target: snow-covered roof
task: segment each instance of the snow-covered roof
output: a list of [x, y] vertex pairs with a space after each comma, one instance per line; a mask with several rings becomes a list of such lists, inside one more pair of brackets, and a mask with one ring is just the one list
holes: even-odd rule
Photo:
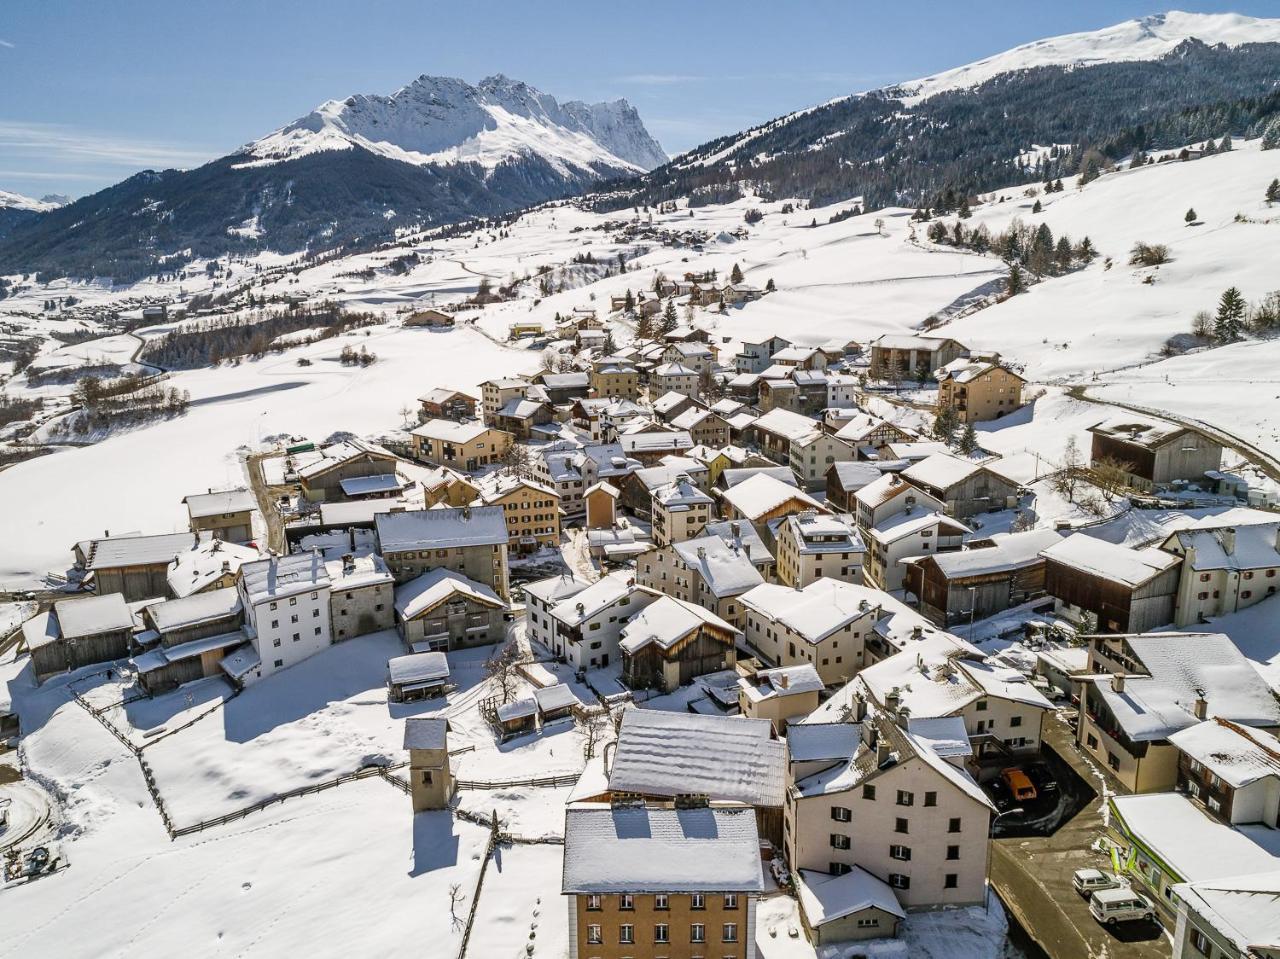
[[558, 621], [570, 626], [579, 626], [619, 600], [642, 588], [634, 585], [632, 573], [622, 570], [605, 576], [586, 588], [563, 599], [550, 609], [550, 615]]
[[825, 687], [815, 667], [809, 663], [759, 670], [753, 678], [740, 677], [738, 681], [742, 693], [749, 699], [755, 702], [760, 702], [781, 697], [821, 692]]
[[[807, 435], [818, 429], [818, 423], [809, 417], [784, 409], [776, 408], [761, 415], [753, 424], [753, 429], [768, 432], [788, 440], [793, 440]], [[792, 371], [787, 369], [787, 376]]]
[[596, 492], [601, 492], [616, 500], [620, 497], [621, 491], [615, 486], [607, 482], [602, 480], [587, 488], [583, 493], [584, 497]]
[[323, 558], [318, 552], [303, 552], [268, 558], [243, 564], [241, 568], [241, 576], [249, 602], [255, 607], [263, 602], [329, 587], [330, 582]]
[[972, 531], [957, 520], [938, 511], [927, 511], [920, 507], [915, 507], [887, 518], [868, 531], [871, 538], [885, 545], [889, 545], [907, 537], [935, 527], [948, 527], [947, 535], [961, 535]]
[[424, 550], [506, 544], [509, 540], [503, 506], [480, 506], [421, 510], [379, 514], [374, 518], [382, 553], [412, 550]]
[[677, 362], [672, 362], [660, 365], [653, 370], [653, 374], [660, 377], [694, 377], [698, 376], [698, 371], [685, 366]]
[[871, 909], [877, 909], [899, 918], [905, 918], [905, 912], [888, 883], [874, 876], [856, 864], [852, 870], [840, 876], [811, 870], [799, 870], [797, 892], [806, 917], [812, 926], [817, 927]]
[[377, 515], [394, 511], [406, 511], [406, 502], [402, 499], [384, 498], [380, 499], [358, 500], [344, 502], [321, 502], [320, 507], [321, 523], [326, 526], [344, 526], [372, 523]]
[[1265, 680], [1227, 635], [1216, 633], [1153, 633], [1125, 638], [1148, 675], [1126, 675], [1121, 692], [1116, 692], [1109, 676], [1090, 677], [1095, 688], [1131, 741], [1159, 741], [1199, 722], [1194, 714], [1197, 697], [1205, 697], [1208, 717], [1220, 716], [1248, 726], [1271, 727], [1280, 726], [1280, 707]]
[[212, 516], [255, 510], [257, 506], [256, 498], [250, 490], [243, 488], [224, 491], [189, 495], [182, 500], [188, 507], [189, 515], [193, 518], [204, 518]]
[[1187, 428], [1176, 424], [1148, 419], [1128, 413], [1124, 413], [1105, 420], [1089, 428], [1089, 432], [1106, 436], [1118, 441], [1135, 445], [1152, 450], [1156, 449], [1188, 432]]
[[1193, 913], [1201, 917], [1217, 932], [1228, 938], [1240, 955], [1250, 954], [1250, 950], [1263, 946], [1273, 950], [1280, 948], [1280, 868], [1266, 872], [1233, 876], [1176, 885], [1173, 889], [1174, 896], [1184, 901]]
[[769, 476], [787, 485], [798, 488], [798, 482], [794, 472], [787, 466], [758, 466], [754, 467], [745, 467], [729, 468], [722, 471], [721, 475], [726, 488], [732, 488], [757, 475]]
[[1240, 788], [1264, 778], [1280, 778], [1280, 740], [1267, 731], [1243, 726], [1219, 717], [1215, 718], [1176, 732], [1168, 738], [1170, 743], [1234, 788]]
[[746, 554], [757, 567], [773, 565], [774, 559], [753, 524], [745, 521], [724, 520], [707, 524], [703, 531], [703, 537], [717, 536], [731, 546]]
[[963, 717], [959, 716], [910, 718], [906, 729], [917, 741], [926, 743], [935, 754], [945, 759], [951, 759], [971, 756], [973, 751]]
[[536, 689], [533, 695], [540, 711], [545, 712], [582, 705], [581, 701], [570, 685], [562, 682]]
[[513, 398], [499, 409], [497, 415], [517, 419], [527, 419], [535, 415], [544, 408], [545, 404], [539, 401], [527, 398]]
[[1133, 549], [1081, 533], [1075, 533], [1042, 552], [1046, 558], [1079, 571], [1114, 581], [1133, 588], [1140, 586], [1175, 566], [1181, 561], [1178, 556], [1155, 548]]
[[255, 548], [216, 540], [205, 541], [178, 554], [168, 568], [166, 580], [171, 591], [175, 597], [182, 597], [200, 591], [226, 573], [235, 574], [243, 563], [259, 559], [259, 553]]
[[984, 690], [958, 667], [957, 659], [966, 654], [947, 634], [935, 634], [914, 645], [911, 649], [896, 653], [863, 669], [856, 678], [855, 685], [864, 688], [875, 702], [884, 705], [888, 697], [896, 692], [901, 705], [907, 707], [911, 717], [931, 718], [955, 715], [966, 706], [984, 696]]
[[903, 478], [918, 485], [945, 491], [965, 481], [978, 472], [987, 472], [999, 478], [1004, 479], [998, 472], [979, 462], [945, 453], [940, 453], [930, 456], [912, 465], [902, 473]]
[[140, 536], [120, 536], [91, 540], [91, 554], [88, 559], [87, 570], [92, 570], [164, 564], [171, 562], [178, 555], [204, 539], [210, 539], [208, 533], [199, 535], [188, 532]]
[[627, 653], [633, 653], [653, 643], [663, 649], [669, 649], [704, 624], [736, 635], [739, 631], [719, 617], [697, 605], [664, 595], [636, 614], [621, 630], [620, 648]]
[[339, 484], [342, 491], [345, 495], [354, 497], [398, 491], [404, 488], [406, 484], [404, 480], [394, 472], [367, 476], [343, 478]]
[[571, 806], [566, 813], [562, 889], [563, 893], [598, 893], [761, 892], [764, 888], [755, 811], [742, 807], [711, 807], [687, 809], [665, 809], [638, 807], [616, 808], [594, 804]]
[[63, 639], [73, 639], [122, 630], [133, 630], [134, 618], [122, 594], [112, 593], [105, 595], [55, 601], [53, 608], [57, 620], [59, 633]]
[[659, 487], [652, 491], [653, 500], [669, 511], [685, 511], [697, 505], [709, 505], [714, 503], [713, 499], [697, 487], [687, 475], [681, 474], [670, 483]]
[[1199, 528], [1178, 530], [1166, 542], [1163, 548], [1168, 549], [1172, 540], [1184, 551], [1194, 550], [1194, 556], [1189, 556], [1191, 568], [1198, 571], [1221, 570], [1252, 570], [1280, 567], [1280, 523], [1272, 522], [1235, 527]]
[[395, 456], [382, 446], [359, 439], [352, 439], [324, 448], [321, 452], [321, 456], [299, 467], [297, 473], [302, 479], [308, 479], [324, 473], [340, 465], [365, 455], [390, 461], [396, 460]]
[[878, 507], [903, 494], [916, 497], [917, 503], [924, 502], [937, 506], [943, 505], [936, 498], [905, 481], [897, 473], [885, 473], [878, 478], [856, 490], [854, 496], [857, 502], [873, 509]]
[[525, 584], [523, 588], [526, 594], [532, 595], [547, 605], [577, 595], [590, 586], [591, 582], [565, 572], [565, 574], [551, 577]]
[[1138, 795], [1111, 796], [1109, 800], [1113, 810], [1120, 818], [1127, 832], [1158, 857], [1183, 881], [1209, 880], [1248, 873], [1274, 871], [1280, 868], [1280, 859], [1252, 841], [1246, 834], [1211, 817], [1184, 795], [1170, 792]]
[[785, 521], [792, 533], [798, 552], [802, 554], [821, 554], [833, 552], [865, 552], [865, 545], [859, 532], [852, 523], [835, 516], [807, 511], [786, 517]]
[[757, 520], [765, 514], [791, 501], [799, 503], [798, 509], [810, 508], [825, 512], [825, 508], [806, 492], [766, 474], [757, 474], [723, 492], [723, 499], [749, 520]]
[[410, 431], [413, 435], [428, 439], [459, 444], [463, 444], [476, 440], [491, 428], [480, 421], [461, 422], [445, 419], [430, 419]]
[[676, 430], [677, 431], [640, 432], [624, 434], [618, 438], [623, 451], [627, 453], [642, 452], [652, 452], [666, 450], [689, 450], [694, 444], [688, 431]]
[[747, 552], [717, 535], [705, 534], [699, 537], [674, 544], [673, 548], [683, 563], [698, 574], [705, 585], [718, 599], [738, 595], [764, 582]]
[[467, 400], [474, 402], [474, 398], [463, 392], [458, 390], [442, 387], [437, 387], [429, 390], [424, 394], [418, 398], [420, 403], [428, 403], [441, 404], [447, 402], [455, 397], [462, 397]]
[[501, 599], [490, 587], [470, 579], [461, 573], [443, 567], [439, 567], [428, 571], [396, 588], [395, 606], [397, 614], [401, 619], [410, 620], [459, 595], [464, 599], [494, 608], [504, 608], [506, 604]]
[[784, 799], [785, 745], [773, 738], [770, 720], [697, 714], [631, 707], [625, 709], [609, 776], [609, 788], [616, 792], [630, 792], [648, 796], [706, 795], [713, 800], [743, 802], [754, 806], [781, 807]]
[[841, 488], [847, 492], [857, 491], [880, 479], [883, 473], [873, 464], [865, 462], [848, 461], [835, 463], [832, 467]]
[[691, 431], [701, 423], [715, 415], [711, 411], [698, 407], [693, 407], [686, 410], [674, 418], [671, 422], [672, 427], [682, 430]]
[[496, 713], [499, 720], [505, 722], [532, 717], [536, 715], [538, 710], [537, 702], [532, 696], [515, 700], [497, 707]]
[[968, 384], [988, 373], [999, 369], [1021, 380], [1023, 378], [1002, 365], [997, 359], [991, 357], [976, 356], [965, 358], [958, 358], [943, 366], [934, 372], [935, 378], [940, 381], [947, 379], [960, 384]]
[[786, 732], [786, 742], [791, 762], [839, 761], [851, 757], [857, 749], [862, 734], [859, 725], [847, 722], [822, 722], [818, 723], [789, 723]]
[[242, 606], [239, 593], [235, 585], [221, 588], [153, 604], [147, 607], [146, 612], [154, 626], [161, 634], [221, 619], [232, 617], [241, 612]]
[[[407, 685], [437, 683], [449, 679], [450, 671], [445, 653], [437, 651], [401, 655], [388, 660], [388, 671], [391, 683], [398, 685]], [[426, 746], [418, 748], [438, 748]]]
[[1063, 539], [1063, 534], [1050, 528], [1017, 533], [997, 534], [991, 537], [992, 545], [984, 548], [971, 548], [934, 554], [930, 557], [943, 575], [950, 579], [990, 575], [1011, 571], [1042, 562], [1042, 552]]
[[797, 636], [811, 643], [816, 643], [862, 617], [870, 616], [874, 619], [887, 604], [902, 605], [887, 594], [873, 588], [822, 576], [800, 590], [774, 583], [763, 583], [742, 596], [743, 604], [793, 631]]
[[[406, 718], [403, 748], [412, 749], [443, 750], [447, 748], [447, 734], [449, 727], [448, 720], [441, 716], [425, 716]], [[399, 657], [399, 659], [424, 659], [428, 657], [438, 656], [444, 660], [444, 653], [427, 653], [409, 657]], [[448, 676], [447, 664], [444, 669], [444, 679]], [[426, 679], [435, 677], [422, 677]]]
[[955, 342], [947, 338], [933, 337], [908, 334], [893, 334], [885, 333], [871, 340], [871, 345], [876, 348], [900, 350], [934, 351], [949, 342]]
[[245, 643], [220, 660], [220, 667], [231, 679], [238, 680], [261, 665], [260, 657], [253, 643]]
[[363, 555], [353, 556], [348, 564], [340, 558], [326, 561], [326, 568], [332, 589], [358, 589], [376, 585], [385, 585], [393, 582], [393, 577], [382, 557], [374, 552]]

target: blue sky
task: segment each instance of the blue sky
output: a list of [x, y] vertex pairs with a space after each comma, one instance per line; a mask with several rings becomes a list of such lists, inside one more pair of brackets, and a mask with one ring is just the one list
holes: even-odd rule
[[[311, 0], [223, 0], [199, 4], [185, 0], [6, 0], [0, 16], [0, 188], [32, 195], [90, 193], [142, 169], [196, 166], [283, 125], [326, 99], [357, 93], [390, 93], [424, 72], [473, 80], [501, 71], [563, 99], [603, 100], [626, 96], [637, 108], [651, 131], [671, 153], [813, 103], [956, 66], [1037, 38], [1096, 28], [1163, 9], [1147, 3], [1106, 0], [996, 2], [992, 0], [845, 0], [630, 2], [419, 2]], [[1240, 0], [1232, 4], [1181, 2], [1182, 9], [1268, 16], [1280, 13], [1276, 0]]]

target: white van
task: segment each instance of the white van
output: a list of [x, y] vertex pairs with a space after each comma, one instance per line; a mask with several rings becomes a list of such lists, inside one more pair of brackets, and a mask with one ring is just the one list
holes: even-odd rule
[[1107, 925], [1113, 925], [1119, 922], [1137, 920], [1154, 921], [1156, 913], [1155, 908], [1150, 900], [1128, 888], [1101, 889], [1093, 893], [1090, 899], [1090, 911], [1096, 920]]
[[1127, 882], [1116, 874], [1090, 868], [1075, 870], [1072, 879], [1073, 888], [1087, 899], [1095, 892], [1127, 886]]

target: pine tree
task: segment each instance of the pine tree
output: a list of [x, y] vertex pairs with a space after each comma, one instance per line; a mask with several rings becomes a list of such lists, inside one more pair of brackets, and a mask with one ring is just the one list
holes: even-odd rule
[[1197, 219], [1197, 215], [1194, 208], [1189, 208], [1184, 216], [1184, 220], [1188, 225], [1194, 223]]
[[1214, 330], [1215, 339], [1221, 343], [1231, 343], [1243, 339], [1246, 305], [1240, 292], [1236, 287], [1230, 287], [1222, 294], [1215, 319]]
[[948, 406], [940, 410], [936, 415], [933, 426], [933, 435], [936, 440], [950, 445], [954, 438], [954, 434], [958, 424], [956, 412], [952, 407]]
[[766, 283], [765, 290], [767, 292], [772, 292], [776, 291], [776, 287], [773, 279], [769, 278]]
[[1219, 146], [1219, 152], [1230, 152], [1233, 148], [1233, 141], [1229, 132], [1224, 137]]
[[677, 328], [678, 322], [674, 301], [674, 299], [668, 299], [659, 328], [659, 334], [663, 336]]
[[963, 432], [959, 440], [959, 448], [962, 453], [969, 455], [975, 452], [979, 446], [975, 428], [971, 422], [966, 424]]
[[653, 339], [654, 333], [652, 318], [648, 313], [642, 313], [637, 320], [635, 331], [635, 338], [638, 340], [649, 340]]
[[1020, 266], [1016, 262], [1011, 264], [1009, 274], [1006, 281], [1006, 291], [1009, 296], [1017, 295], [1025, 290], [1025, 283]]
[[741, 269], [737, 263], [735, 263], [732, 268], [730, 276], [730, 282], [734, 284], [738, 284], [743, 282], [743, 274]]
[[1265, 195], [1266, 202], [1269, 204], [1276, 202], [1280, 202], [1280, 177], [1272, 180], [1267, 189]]
[[1042, 212], [1042, 206], [1041, 202], [1038, 198], [1033, 205], [1032, 209], [1032, 213], [1038, 213]]
[[966, 219], [972, 216], [968, 200], [967, 198], [962, 198], [957, 214], [960, 219]]
[[624, 311], [629, 312], [633, 312], [635, 308], [635, 299], [630, 289], [628, 288], [625, 293], [624, 306]]

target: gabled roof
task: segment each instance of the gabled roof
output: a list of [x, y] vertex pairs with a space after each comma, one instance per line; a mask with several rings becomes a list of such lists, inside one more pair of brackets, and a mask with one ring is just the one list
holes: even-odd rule
[[475, 440], [482, 436], [492, 428], [479, 421], [461, 422], [444, 419], [430, 419], [411, 430], [411, 434], [419, 437], [446, 442], [464, 444]]
[[864, 617], [877, 617], [882, 609], [895, 611], [907, 609], [891, 596], [874, 588], [822, 576], [800, 590], [774, 583], [763, 583], [742, 596], [743, 604], [792, 630], [800, 638], [811, 643], [817, 643], [849, 624]]
[[396, 614], [405, 620], [412, 619], [429, 611], [456, 596], [492, 608], [506, 608], [505, 604], [490, 587], [475, 581], [455, 571], [440, 567], [428, 571], [397, 588], [395, 602]]
[[978, 473], [983, 472], [1016, 486], [1018, 485], [983, 463], [945, 453], [939, 453], [927, 457], [911, 466], [902, 473], [903, 478], [917, 485], [945, 492], [962, 483]]
[[578, 626], [621, 599], [636, 591], [641, 591], [651, 595], [651, 591], [635, 585], [630, 571], [620, 570], [603, 577], [585, 589], [576, 592], [559, 601], [549, 612], [552, 617], [568, 626]]
[[1155, 548], [1133, 549], [1081, 533], [1075, 533], [1042, 551], [1045, 557], [1077, 571], [1113, 581], [1132, 588], [1142, 586], [1181, 562], [1180, 557]]
[[700, 606], [669, 596], [663, 595], [632, 617], [621, 630], [620, 648], [626, 653], [633, 653], [652, 644], [662, 649], [669, 649], [696, 630], [706, 625], [737, 636], [739, 631], [719, 617]]
[[[438, 651], [431, 651], [394, 657], [388, 661], [388, 673], [391, 682], [396, 685], [412, 685], [442, 682], [449, 678], [450, 672], [445, 653]], [[420, 718], [411, 718], [406, 721], [405, 748], [444, 748], [444, 732], [448, 722], [442, 719]]]
[[906, 914], [889, 884], [856, 865], [844, 875], [836, 875], [810, 870], [800, 870], [797, 892], [807, 920], [814, 927], [820, 927], [840, 919], [873, 909], [887, 913], [900, 919], [905, 918]]
[[211, 516], [255, 510], [257, 506], [256, 498], [250, 490], [242, 488], [218, 492], [211, 491], [205, 494], [195, 494], [186, 496], [183, 501], [188, 507], [189, 515], [193, 518], [205, 518]]
[[255, 606], [267, 600], [275, 600], [305, 592], [329, 588], [330, 582], [323, 557], [319, 552], [302, 552], [267, 558], [242, 565], [240, 575], [250, 604]]
[[[226, 573], [235, 574], [243, 563], [259, 558], [259, 552], [253, 548], [216, 540], [207, 540], [177, 555], [170, 564], [166, 576], [166, 580], [173, 595], [180, 598], [199, 591]], [[227, 569], [223, 568], [225, 562]]]
[[760, 670], [752, 678], [740, 677], [738, 683], [743, 694], [749, 699], [756, 702], [787, 696], [821, 692], [825, 687], [815, 667], [810, 663]]
[[758, 474], [724, 491], [722, 498], [748, 519], [755, 520], [767, 513], [791, 501], [798, 503], [798, 509], [815, 509], [826, 513], [826, 508], [808, 494], [794, 486], [780, 481], [768, 475]]
[[1169, 551], [1174, 543], [1184, 551], [1195, 550], [1190, 562], [1192, 569], [1199, 571], [1220, 570], [1251, 570], [1280, 567], [1280, 523], [1274, 522], [1233, 527], [1197, 528], [1175, 531], [1161, 547]]
[[132, 630], [134, 621], [132, 613], [120, 592], [105, 595], [55, 601], [53, 608], [58, 624], [58, 631], [63, 639], [74, 639], [123, 630]]
[[1280, 950], [1280, 868], [1269, 871], [1175, 885], [1173, 889], [1174, 896], [1186, 903], [1191, 912], [1200, 917], [1219, 933], [1227, 938], [1242, 956], [1262, 947], [1271, 951]]
[[786, 740], [789, 758], [793, 762], [837, 761], [846, 759], [854, 754], [860, 741], [861, 731], [858, 725], [847, 722], [822, 722], [818, 723], [789, 723], [786, 729]]
[[103, 569], [165, 564], [173, 561], [177, 555], [191, 548], [197, 543], [210, 538], [208, 533], [198, 535], [190, 532], [139, 536], [120, 536], [91, 540], [87, 560], [87, 569], [91, 571]]
[[[766, 431], [792, 441], [819, 429], [816, 421], [808, 417], [788, 410], [776, 408], [765, 413], [755, 420], [752, 428], [758, 431]], [[785, 374], [790, 375], [791, 371], [788, 367]]]
[[705, 585], [718, 599], [739, 595], [764, 582], [747, 552], [717, 535], [707, 535], [704, 530], [704, 535], [671, 545], [674, 551], [690, 570], [695, 571]]
[[1234, 788], [1241, 788], [1264, 778], [1280, 778], [1280, 739], [1265, 730], [1247, 727], [1219, 717], [1176, 732], [1168, 738], [1170, 743]]
[[714, 800], [743, 802], [754, 806], [781, 807], [784, 799], [785, 745], [773, 738], [770, 720], [708, 715], [630, 707], [625, 710], [609, 775], [609, 790], [616, 792], [629, 792], [649, 796], [705, 795]]
[[503, 507], [499, 506], [442, 508], [378, 514], [374, 520], [382, 553], [410, 550], [420, 550], [506, 544], [509, 540]]
[[[404, 749], [427, 749], [444, 750], [447, 745], [448, 720], [443, 717], [411, 717], [406, 719], [404, 741]], [[414, 660], [424, 664], [422, 679], [431, 679], [439, 677], [439, 668], [437, 664], [445, 659], [444, 653], [434, 652], [394, 658], [391, 664], [403, 660]], [[407, 676], [402, 673], [401, 678], [397, 680], [393, 669], [393, 680], [400, 683], [418, 681], [414, 677], [418, 671], [415, 663], [413, 676]], [[443, 678], [447, 678], [449, 674], [446, 661], [443, 667]]]
[[[571, 806], [566, 813], [562, 892], [570, 894], [596, 893], [761, 892], [764, 888], [755, 812], [747, 807], [714, 807], [681, 809], [635, 807], [617, 808], [593, 804]], [[744, 930], [744, 935], [754, 935], [754, 930]]]
[[1008, 572], [1042, 563], [1041, 553], [1063, 539], [1063, 534], [1050, 528], [1017, 533], [997, 534], [991, 537], [992, 545], [984, 548], [971, 548], [934, 554], [927, 558], [947, 579], [959, 579]]
[[146, 608], [146, 613], [161, 634], [172, 631], [236, 616], [242, 611], [242, 604], [237, 587], [230, 586], [152, 604]]
[[393, 461], [397, 458], [386, 449], [377, 444], [358, 439], [352, 439], [324, 448], [321, 452], [322, 456], [298, 468], [297, 473], [301, 479], [310, 479], [323, 474], [341, 465], [366, 455], [378, 459]]

